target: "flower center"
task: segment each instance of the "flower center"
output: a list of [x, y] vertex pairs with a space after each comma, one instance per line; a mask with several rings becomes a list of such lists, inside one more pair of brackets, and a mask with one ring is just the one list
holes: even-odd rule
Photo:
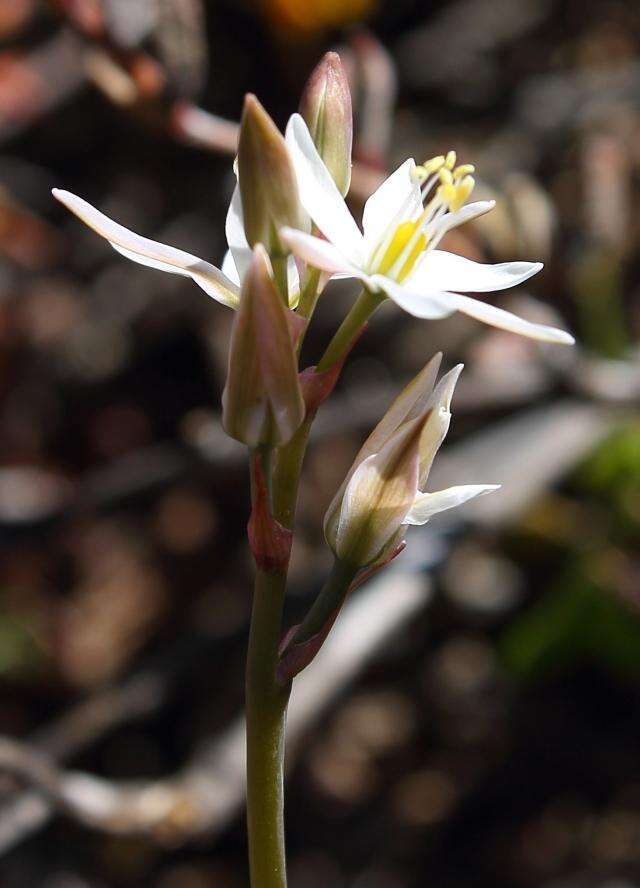
[[393, 218], [385, 235], [372, 254], [370, 266], [372, 272], [387, 275], [400, 283], [404, 281], [413, 270], [420, 256], [427, 248], [432, 249], [452, 225], [451, 214], [460, 210], [470, 195], [475, 185], [472, 175], [474, 168], [471, 164], [456, 165], [457, 156], [453, 150], [445, 156], [437, 156], [416, 167], [413, 174], [416, 182], [420, 184], [420, 194], [422, 208], [416, 218], [415, 193], [406, 201]]
[[[413, 222], [407, 221], [399, 224], [377, 267], [377, 272], [381, 274], [388, 274], [400, 258], [399, 268], [394, 270], [394, 277], [398, 282], [402, 282], [412, 270], [418, 258], [426, 247], [427, 241], [426, 235], [420, 231], [420, 220]], [[405, 256], [405, 250], [410, 244], [409, 248]]]

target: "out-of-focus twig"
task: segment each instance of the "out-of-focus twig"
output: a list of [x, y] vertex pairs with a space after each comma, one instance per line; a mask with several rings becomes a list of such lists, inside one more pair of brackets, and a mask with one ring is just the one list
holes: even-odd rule
[[[243, 800], [245, 788], [244, 754], [245, 740], [244, 720], [240, 719], [231, 725], [222, 736], [204, 743], [184, 769], [171, 777], [159, 781], [122, 783], [106, 780], [84, 773], [59, 770], [54, 760], [68, 757], [69, 751], [62, 749], [41, 751], [42, 747], [5, 740], [0, 741], [0, 769], [27, 784], [31, 788], [1, 812], [0, 853], [5, 852], [44, 823], [57, 807], [86, 825], [121, 834], [143, 834], [160, 841], [176, 843], [207, 833], [218, 833], [235, 814]], [[427, 579], [414, 573], [390, 571], [370, 583], [362, 594], [349, 603], [325, 647], [314, 663], [296, 682], [296, 694], [289, 709], [288, 733], [294, 743], [373, 656], [391, 632], [399, 628], [425, 605], [430, 593]]]

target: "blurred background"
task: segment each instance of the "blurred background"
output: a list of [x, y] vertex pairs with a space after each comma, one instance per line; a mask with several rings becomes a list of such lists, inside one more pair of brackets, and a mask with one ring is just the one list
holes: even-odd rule
[[[478, 194], [499, 199], [495, 212], [449, 237], [449, 248], [484, 261], [542, 259], [546, 269], [520, 289], [488, 297], [524, 316], [573, 330], [578, 348], [546, 347], [459, 317], [427, 324], [389, 307], [376, 316], [319, 419], [304, 473], [287, 621], [298, 618], [321, 585], [328, 561], [319, 519], [364, 436], [398, 388], [441, 348], [448, 366], [465, 361], [450, 434], [430, 485], [502, 481], [504, 490], [416, 532], [404, 556], [354, 595], [325, 654], [293, 688], [287, 823], [291, 888], [632, 888], [640, 885], [640, 250], [640, 7], [632, 0], [450, 0], [443, 2], [351, 0], [1, 0], [0, 28], [0, 885], [23, 888], [236, 888], [247, 884], [242, 797], [242, 677], [252, 566], [243, 537], [249, 498], [244, 453], [225, 438], [218, 422], [231, 314], [186, 280], [127, 263], [50, 198], [54, 185], [79, 193], [126, 226], [219, 263], [225, 250], [224, 218], [234, 179], [231, 166], [243, 93], [254, 90], [281, 126], [296, 106], [306, 78], [325, 50], [338, 48], [352, 80], [357, 129], [352, 206], [356, 213], [383, 173], [411, 154], [419, 160], [452, 148], [478, 168]], [[331, 285], [320, 302], [303, 358], [313, 364], [354, 296], [348, 285]]]

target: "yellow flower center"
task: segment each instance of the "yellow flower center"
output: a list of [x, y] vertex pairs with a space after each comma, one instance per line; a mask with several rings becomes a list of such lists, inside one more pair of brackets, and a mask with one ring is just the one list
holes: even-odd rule
[[[369, 272], [386, 275], [401, 284], [415, 268], [418, 259], [427, 248], [436, 246], [447, 228], [438, 229], [439, 220], [449, 213], [458, 211], [465, 203], [474, 189], [475, 181], [472, 175], [475, 166], [468, 164], [457, 164], [456, 152], [450, 151], [446, 154], [428, 159], [413, 170], [414, 180], [420, 185], [423, 208], [417, 219], [406, 220], [406, 215], [411, 208], [411, 200], [407, 201], [392, 220], [385, 235], [376, 247], [369, 262]], [[403, 215], [406, 221], [399, 222]]]
[[[396, 263], [421, 224], [421, 219], [414, 222], [408, 221], [399, 224], [376, 269], [379, 274], [387, 274]], [[402, 282], [413, 269], [418, 258], [426, 247], [427, 239], [425, 233], [420, 233], [416, 239], [401, 266], [394, 276], [398, 282]]]

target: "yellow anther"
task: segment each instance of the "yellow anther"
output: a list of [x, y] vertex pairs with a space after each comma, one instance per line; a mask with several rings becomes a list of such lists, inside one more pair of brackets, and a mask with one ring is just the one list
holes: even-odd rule
[[443, 167], [439, 169], [439, 174], [440, 182], [444, 185], [451, 185], [453, 182], [453, 177], [451, 172], [447, 167]]
[[447, 169], [452, 170], [455, 166], [457, 158], [457, 155], [455, 151], [452, 150], [447, 153], [445, 161], [445, 165]]
[[[392, 239], [375, 271], [381, 274], [386, 274], [392, 269], [414, 236], [420, 223], [420, 219], [416, 222], [403, 222], [397, 228]], [[422, 232], [417, 237], [407, 257], [403, 262], [401, 268], [394, 275], [398, 281], [404, 280], [414, 266], [417, 259], [425, 248], [427, 241], [426, 237]]]
[[472, 164], [463, 164], [456, 167], [453, 172], [454, 179], [458, 179], [475, 172], [475, 166]]
[[420, 165], [416, 165], [414, 169], [411, 174], [411, 177], [416, 181], [420, 183], [424, 182], [428, 175], [426, 170], [424, 166]]
[[455, 187], [455, 195], [452, 200], [449, 201], [449, 206], [452, 211], [459, 210], [465, 203], [475, 187], [475, 181], [473, 177], [467, 174]]
[[428, 159], [423, 162], [422, 166], [427, 176], [433, 173], [438, 171], [445, 163], [445, 157], [441, 155]]

